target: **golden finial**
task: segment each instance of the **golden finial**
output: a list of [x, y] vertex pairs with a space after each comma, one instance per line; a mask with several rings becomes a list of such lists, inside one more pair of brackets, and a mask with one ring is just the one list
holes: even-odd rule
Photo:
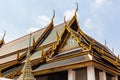
[[67, 17], [64, 17], [64, 19], [65, 29], [69, 30], [68, 29], [67, 23], [65, 18]]
[[78, 7], [78, 3], [76, 1], [76, 5], [75, 16], [77, 15]]
[[53, 22], [53, 21], [55, 17], [55, 10], [53, 8], [53, 16], [51, 21]]
[[64, 18], [65, 30], [66, 28], [69, 32], [69, 29], [65, 18], [67, 17], [64, 17]]

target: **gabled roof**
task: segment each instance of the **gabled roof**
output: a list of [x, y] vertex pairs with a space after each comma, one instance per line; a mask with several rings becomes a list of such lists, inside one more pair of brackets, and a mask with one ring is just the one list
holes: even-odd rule
[[[84, 55], [88, 56], [88, 54], [93, 57], [94, 57], [94, 60], [88, 60], [90, 61], [97, 62], [96, 55], [100, 60], [98, 63], [100, 62], [106, 65], [105, 62], [104, 61], [106, 61], [110, 66], [109, 67], [119, 70], [120, 70], [120, 66], [119, 59], [114, 55], [111, 52], [107, 47], [98, 42], [94, 39], [90, 37], [81, 30], [79, 25], [78, 24], [76, 16], [76, 11], [77, 13], [78, 7], [75, 12], [75, 14], [70, 21], [66, 22], [64, 19], [64, 23], [61, 24], [56, 26], [53, 25], [53, 18], [50, 24], [47, 27], [37, 31], [33, 33], [31, 33], [33, 39], [32, 40], [32, 44], [30, 48], [32, 64], [33, 67], [37, 65], [38, 66], [34, 68], [34, 73], [37, 72], [42, 71], [39, 69], [45, 69], [52, 68], [52, 65], [54, 68], [59, 67], [64, 67], [63, 65], [75, 64], [76, 64], [77, 61], [79, 64], [79, 56], [84, 56]], [[7, 71], [2, 72], [4, 73], [4, 76], [10, 77], [11, 75], [14, 76], [17, 74], [19, 74], [19, 72], [23, 65], [25, 61], [24, 61], [26, 57], [26, 50], [28, 46], [29, 36], [27, 35], [25, 36], [7, 44], [3, 45], [0, 49], [0, 60], [4, 61], [1, 64], [1, 66], [5, 65], [5, 68], [1, 69], [2, 70], [7, 69], [8, 67], [11, 71], [12, 69], [11, 73], [8, 69], [8, 73]], [[59, 50], [63, 49], [69, 37], [73, 37], [71, 38], [78, 43], [78, 47], [76, 48], [69, 48], [68, 51], [62, 51], [62, 52]], [[7, 63], [12, 61], [14, 60], [18, 61], [14, 63], [14, 66], [13, 64], [9, 66], [9, 65], [6, 66]], [[86, 62], [85, 65], [83, 63], [82, 66], [88, 65]], [[19, 64], [19, 68], [15, 66]], [[78, 63], [76, 67], [79, 68]], [[117, 74], [120, 73], [120, 71], [118, 71]], [[70, 61], [72, 60], [76, 62], [74, 62]], [[68, 64], [65, 63], [68, 62], [70, 63]], [[13, 66], [14, 67], [10, 68], [9, 67]], [[46, 67], [46, 66], [50, 66], [51, 67]], [[14, 72], [17, 71], [18, 71], [18, 73]], [[60, 64], [56, 63], [59, 62]], [[6, 61], [3, 60], [6, 59]], [[12, 60], [11, 58], [12, 56]], [[101, 60], [105, 60], [103, 61]], [[42, 68], [41, 66], [42, 64]], [[48, 71], [50, 71], [49, 69]], [[80, 49], [77, 49], [78, 48]], [[86, 60], [86, 57], [85, 58]]]
[[[19, 50], [23, 49], [28, 47], [29, 35], [29, 34], [25, 36], [24, 36], [13, 41], [3, 45], [0, 49], [0, 56], [6, 55], [16, 51]], [[40, 37], [43, 33], [45, 29], [44, 27], [43, 29], [41, 29], [35, 32], [31, 33], [32, 37], [31, 35], [32, 39], [34, 37], [36, 41], [39, 37], [39, 35]], [[32, 42], [33, 42], [33, 41], [32, 40]], [[31, 44], [31, 46], [32, 46], [32, 45]]]

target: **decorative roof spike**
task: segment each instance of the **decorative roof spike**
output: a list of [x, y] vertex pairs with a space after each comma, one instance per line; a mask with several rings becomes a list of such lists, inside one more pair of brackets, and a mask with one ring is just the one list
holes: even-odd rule
[[26, 57], [27, 58], [24, 66], [22, 70], [22, 73], [18, 79], [19, 80], [36, 80], [33, 75], [32, 73], [32, 69], [30, 61], [30, 49], [31, 39], [31, 35], [30, 33], [30, 37], [28, 51]]
[[65, 30], [66, 28], [69, 32], [70, 30], [68, 28], [68, 26], [65, 18], [67, 17], [64, 17], [64, 18]]
[[76, 6], [75, 15], [76, 17], [78, 10], [78, 3], [76, 1]]
[[51, 21], [53, 24], [53, 21], [55, 17], [55, 10], [53, 8], [53, 16]]

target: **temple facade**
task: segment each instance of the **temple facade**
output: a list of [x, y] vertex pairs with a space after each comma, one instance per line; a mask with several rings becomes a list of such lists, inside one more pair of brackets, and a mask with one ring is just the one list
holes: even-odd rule
[[0, 77], [9, 78], [15, 80], [120, 80], [120, 64], [119, 55], [118, 57], [105, 45], [100, 43], [83, 32], [80, 27], [77, 20], [77, 16], [76, 14], [78, 10], [78, 4], [76, 9], [74, 15], [71, 20], [67, 21], [66, 21], [64, 17], [64, 23], [55, 26], [54, 23], [55, 11], [54, 13], [50, 23], [44, 28], [24, 36], [6, 44], [4, 42], [4, 35], [0, 43]]

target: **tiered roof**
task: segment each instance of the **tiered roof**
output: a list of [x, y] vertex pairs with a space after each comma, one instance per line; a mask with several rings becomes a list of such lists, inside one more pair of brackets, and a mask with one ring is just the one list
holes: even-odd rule
[[[31, 39], [32, 44], [30, 46], [30, 52], [31, 58], [30, 56], [33, 72], [34, 76], [51, 73], [65, 70], [69, 69], [73, 69], [83, 67], [90, 65], [94, 65], [94, 66], [107, 71], [110, 72], [120, 75], [120, 63], [119, 58], [114, 55], [113, 52], [110, 51], [107, 46], [100, 43], [83, 32], [78, 24], [77, 19], [77, 15], [76, 14], [78, 10], [78, 4], [74, 15], [70, 21], [66, 21], [64, 18], [64, 23], [60, 24], [61, 25], [54, 26], [54, 24], [53, 20], [55, 16], [55, 13], [49, 25], [46, 27], [35, 32], [31, 33], [31, 35], [32, 41]], [[0, 70], [1, 74], [3, 77], [14, 78], [15, 76], [19, 76], [21, 73], [21, 71], [25, 62], [28, 46], [30, 36], [28, 35], [25, 36], [20, 38], [9, 43], [2, 45], [1, 44], [0, 53]]]

